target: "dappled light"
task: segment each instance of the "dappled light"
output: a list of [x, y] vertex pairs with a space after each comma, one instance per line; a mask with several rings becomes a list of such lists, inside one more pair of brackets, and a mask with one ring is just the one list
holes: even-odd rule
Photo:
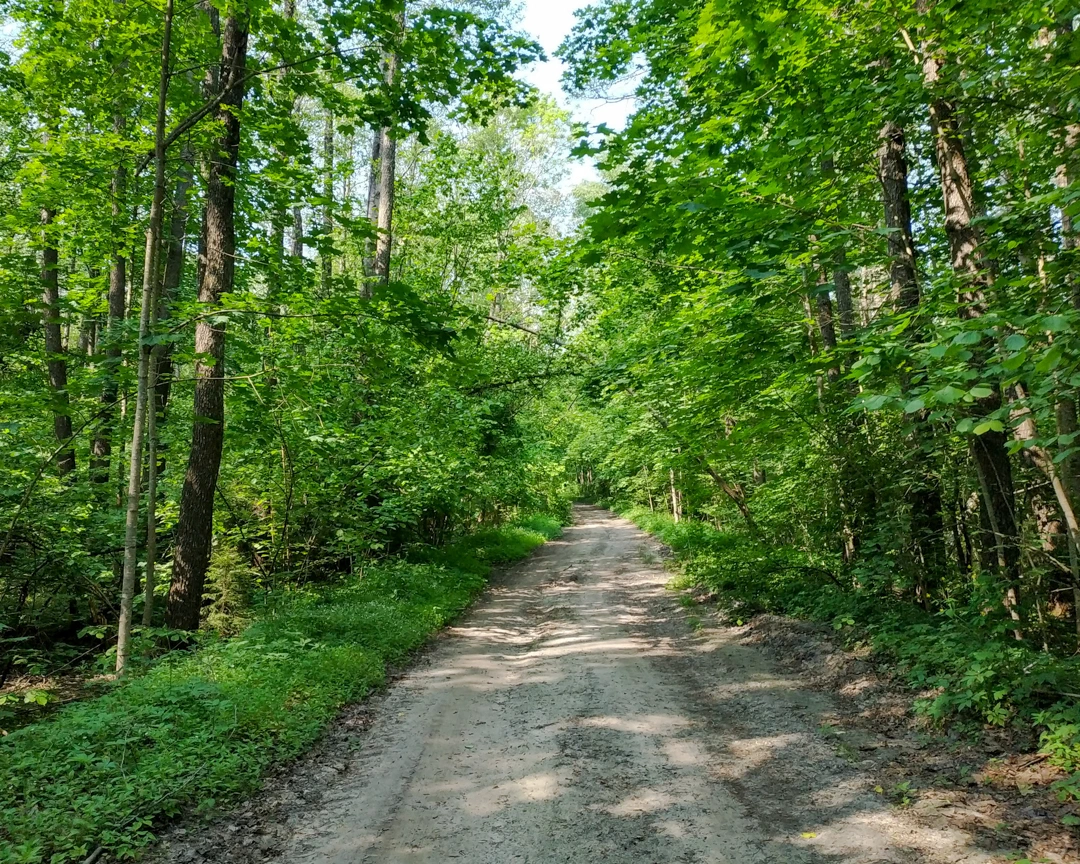
[[686, 861], [721, 864], [753, 862], [903, 862], [921, 860], [989, 861], [989, 856], [959, 832], [928, 830], [896, 813], [872, 788], [873, 781], [833, 752], [817, 730], [829, 700], [804, 690], [724, 627], [690, 631], [667, 584], [670, 574], [642, 560], [648, 538], [633, 525], [592, 507], [581, 507], [561, 542], [546, 545], [533, 559], [501, 578], [483, 603], [449, 631], [436, 649], [394, 687], [359, 754], [356, 771], [328, 790], [318, 809], [291, 819], [291, 840], [278, 861], [306, 862], [557, 861]]
[[0, 0], [0, 864], [848, 864], [1080, 864], [1080, 11], [1075, 0], [89, 0]]

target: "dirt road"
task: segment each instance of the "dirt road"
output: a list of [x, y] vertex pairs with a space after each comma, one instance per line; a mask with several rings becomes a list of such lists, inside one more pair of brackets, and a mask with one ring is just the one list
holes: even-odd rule
[[981, 862], [993, 860], [956, 830], [928, 828], [884, 799], [856, 760], [838, 755], [820, 728], [829, 701], [776, 670], [758, 649], [740, 643], [729, 628], [691, 628], [646, 537], [628, 522], [596, 508], [578, 507], [574, 526], [512, 572], [384, 698], [348, 769], [331, 776], [312, 807], [298, 807], [276, 828], [267, 860], [302, 864], [491, 864], [567, 862], [737, 864], [808, 862]]

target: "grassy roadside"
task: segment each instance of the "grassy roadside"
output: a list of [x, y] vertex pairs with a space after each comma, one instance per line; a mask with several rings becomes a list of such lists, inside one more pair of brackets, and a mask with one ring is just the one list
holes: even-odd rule
[[1038, 731], [1043, 752], [1070, 775], [1055, 786], [1061, 800], [1080, 799], [1080, 707], [1074, 694], [1080, 693], [1080, 657], [1058, 657], [1011, 638], [1011, 621], [986, 615], [985, 609], [947, 608], [933, 614], [881, 592], [854, 591], [835, 576], [817, 567], [799, 550], [769, 547], [740, 534], [722, 532], [705, 523], [693, 521], [674, 522], [669, 516], [638, 508], [622, 508], [619, 512], [672, 549], [677, 567], [676, 587], [702, 586], [715, 593], [718, 604], [738, 620], [766, 612], [828, 623], [847, 642], [868, 644], [876, 656], [901, 672], [919, 697], [914, 699], [914, 711], [938, 723], [956, 720], [1001, 727], [1010, 726]]
[[318, 737], [343, 704], [359, 699], [384, 681], [386, 664], [399, 660], [464, 609], [482, 589], [492, 566], [520, 559], [562, 530], [554, 518], [534, 517], [520, 524], [476, 533], [450, 546], [369, 567], [363, 577], [331, 588], [293, 592], [277, 599], [237, 638], [208, 643], [194, 652], [168, 658], [143, 675], [120, 683], [100, 697], [67, 706], [50, 719], [15, 731], [0, 742], [0, 864], [79, 861], [100, 844], [119, 858], [133, 857], [154, 839], [154, 825], [164, 818], [192, 808], [205, 812], [253, 790], [268, 766], [298, 755]]

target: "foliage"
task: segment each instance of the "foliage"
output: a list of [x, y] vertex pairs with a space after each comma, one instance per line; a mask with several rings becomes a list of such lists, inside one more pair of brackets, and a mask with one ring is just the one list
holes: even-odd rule
[[[813, 618], [869, 645], [921, 693], [915, 708], [929, 718], [1037, 729], [1056, 764], [1076, 772], [1080, 613], [1080, 471], [1077, 234], [1080, 139], [1075, 84], [1080, 56], [1075, 7], [1066, 3], [738, 3], [727, 0], [598, 0], [580, 12], [578, 24], [558, 52], [567, 64], [566, 84], [584, 95], [604, 94], [632, 82], [636, 108], [623, 129], [581, 127], [578, 151], [598, 158], [607, 183], [593, 194], [573, 259], [581, 292], [574, 348], [591, 359], [560, 437], [582, 495], [626, 508], [673, 547], [684, 579], [710, 587], [738, 620], [768, 611]], [[1076, 775], [1060, 791], [1076, 795]]]
[[[566, 506], [560, 455], [547, 444], [534, 396], [562, 365], [552, 339], [560, 304], [547, 271], [558, 244], [551, 216], [558, 210], [560, 173], [549, 168], [569, 135], [565, 115], [549, 100], [533, 99], [512, 72], [539, 49], [514, 31], [503, 2], [411, 8], [404, 37], [393, 33], [398, 3], [345, 2], [301, 8], [299, 20], [268, 6], [249, 22], [259, 38], [242, 115], [241, 159], [238, 167], [235, 286], [212, 315], [226, 329], [224, 446], [214, 505], [214, 547], [203, 618], [212, 627], [235, 627], [251, 593], [333, 578], [417, 543], [443, 543], [477, 526], [497, 526], [523, 513]], [[149, 6], [131, 13], [89, 0], [60, 7], [16, 4], [18, 52], [1, 65], [13, 83], [0, 92], [0, 146], [31, 160], [0, 158], [0, 194], [13, 203], [0, 220], [0, 314], [19, 325], [0, 336], [0, 622], [0, 686], [18, 676], [40, 677], [112, 645], [125, 531], [122, 498], [133, 412], [112, 409], [112, 428], [103, 420], [110, 386], [122, 406], [133, 401], [139, 293], [133, 291], [121, 322], [108, 315], [109, 272], [124, 255], [129, 281], [142, 269], [141, 241], [149, 189], [134, 169], [148, 149], [145, 77], [153, 74], [160, 21]], [[182, 273], [151, 342], [167, 352], [171, 375], [159, 386], [157, 540], [159, 582], [152, 622], [160, 624], [194, 427], [195, 324], [208, 316], [199, 294], [198, 225], [207, 189], [197, 163], [213, 147], [213, 124], [204, 121], [169, 152], [167, 179]], [[371, 138], [386, 121], [400, 138], [392, 279], [366, 297], [373, 228], [365, 217]], [[61, 399], [47, 384], [38, 262], [46, 239], [57, 247], [66, 389]], [[194, 70], [221, 50], [205, 9], [185, 6], [175, 23], [173, 53]], [[171, 129], [204, 101], [189, 72], [172, 76], [166, 108]], [[54, 466], [54, 417], [73, 420], [75, 473], [64, 475]], [[102, 46], [75, 82], [34, 77], [71, 62], [88, 41]], [[407, 72], [391, 93], [383, 79], [381, 56], [397, 49]], [[41, 196], [53, 196], [57, 216], [54, 238], [40, 236]], [[118, 165], [128, 172], [122, 202], [110, 191]], [[68, 119], [40, 140], [50, 109]], [[334, 41], [352, 46], [330, 62], [324, 47]], [[105, 436], [111, 437], [112, 459], [94, 455]], [[193, 174], [186, 198], [178, 195], [186, 170]], [[320, 149], [329, 128], [331, 152]], [[145, 510], [136, 533], [146, 536]]]
[[490, 566], [522, 558], [560, 529], [556, 520], [540, 516], [464, 538], [433, 556], [439, 563], [383, 562], [332, 585], [291, 589], [268, 597], [253, 624], [231, 640], [207, 635], [195, 651], [170, 655], [141, 676], [114, 685], [105, 695], [65, 707], [51, 719], [14, 732], [0, 740], [0, 861], [4, 864], [79, 860], [99, 844], [124, 859], [135, 854], [153, 840], [154, 827], [164, 817], [188, 810], [210, 811], [253, 789], [266, 767], [299, 754], [321, 733], [340, 707], [382, 683], [386, 664], [398, 661], [467, 605], [482, 587]]

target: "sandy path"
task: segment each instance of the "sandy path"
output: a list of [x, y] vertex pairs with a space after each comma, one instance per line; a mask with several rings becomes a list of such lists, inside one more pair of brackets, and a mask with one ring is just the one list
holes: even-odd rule
[[818, 730], [829, 701], [775, 670], [759, 650], [740, 644], [725, 628], [691, 630], [644, 535], [628, 522], [596, 508], [578, 507], [575, 525], [512, 573], [389, 692], [348, 771], [331, 778], [314, 807], [298, 809], [278, 831], [281, 864], [432, 864], [449, 861], [483, 864], [568, 862], [740, 864], [763, 862], [978, 862], [991, 860], [958, 831], [929, 829], [886, 803], [857, 765], [838, 756]]

